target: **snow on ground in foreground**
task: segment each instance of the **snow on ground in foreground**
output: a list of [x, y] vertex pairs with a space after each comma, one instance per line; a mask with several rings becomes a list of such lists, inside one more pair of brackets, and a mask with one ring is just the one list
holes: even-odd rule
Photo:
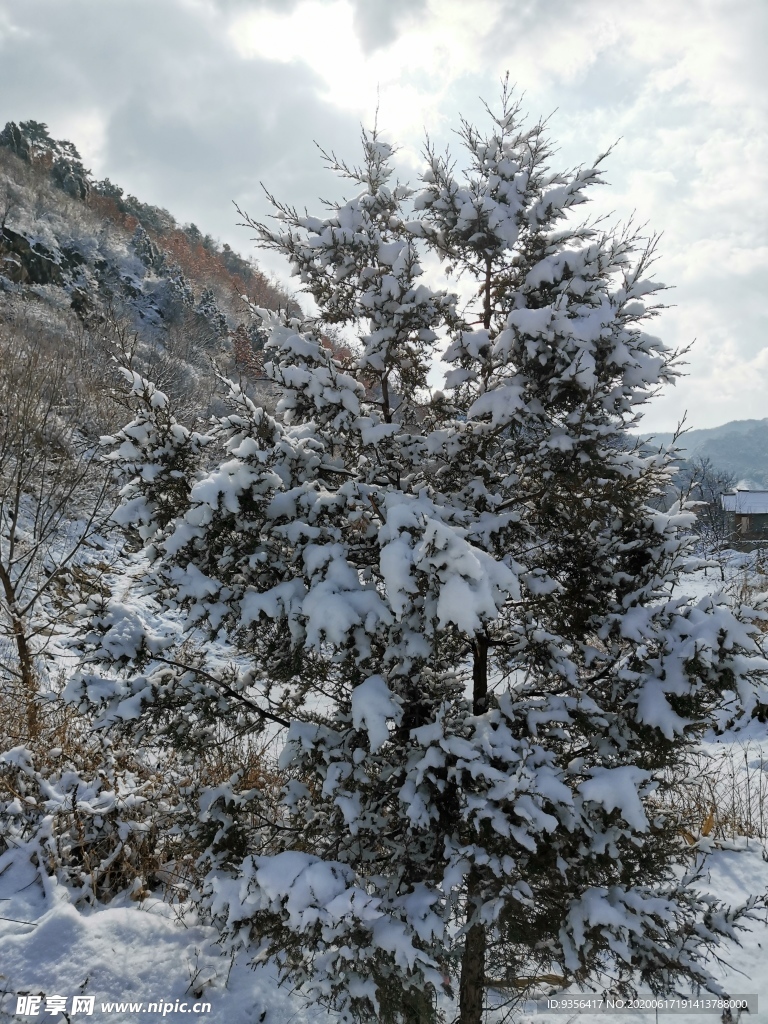
[[[63, 1015], [46, 1013], [44, 999], [37, 1016], [15, 1015], [18, 992], [67, 997], [67, 1011], [73, 1021], [100, 1020], [123, 1024], [137, 1020], [204, 1021], [214, 1024], [311, 1024], [329, 1017], [316, 1007], [306, 1007], [301, 999], [278, 985], [272, 967], [248, 968], [244, 958], [230, 967], [229, 959], [220, 955], [212, 929], [198, 925], [190, 914], [181, 922], [170, 905], [149, 897], [140, 906], [129, 901], [82, 911], [72, 907], [67, 889], [49, 880], [45, 895], [35, 868], [7, 855], [0, 859], [0, 870], [9, 863], [0, 880], [0, 1021], [66, 1021]], [[178, 1000], [189, 1003], [208, 1001], [212, 1009], [205, 1013], [138, 1013], [134, 1010], [104, 1012], [100, 1003], [125, 1001], [174, 1003]], [[93, 1015], [70, 1014], [73, 995], [96, 996]]]
[[[178, 920], [171, 906], [150, 898], [140, 905], [124, 902], [81, 912], [72, 906], [66, 889], [51, 881], [44, 894], [36, 869], [6, 855], [0, 865], [9, 864], [0, 879], [0, 1021], [32, 1021], [34, 1016], [16, 1016], [16, 993], [27, 992], [48, 996], [66, 996], [69, 1012], [73, 995], [95, 995], [93, 1020], [127, 1022], [139, 1020], [206, 1021], [210, 1024], [307, 1024], [334, 1019], [335, 1015], [315, 1006], [308, 1007], [301, 997], [278, 985], [271, 967], [248, 968], [245, 956], [232, 966], [214, 944], [215, 933], [191, 919]], [[768, 1023], [768, 927], [758, 920], [742, 935], [742, 946], [725, 945], [720, 953], [730, 966], [715, 967], [714, 973], [733, 994], [757, 993], [761, 1010], [747, 1019]], [[729, 903], [741, 903], [747, 894], [764, 892], [768, 886], [768, 868], [760, 842], [746, 845], [740, 852], [717, 850], [709, 857], [702, 887]], [[134, 1009], [103, 1011], [101, 1003], [127, 1001], [173, 1003], [186, 1000], [191, 1006], [198, 999], [212, 1004], [209, 1013], [139, 1013]], [[719, 1015], [677, 1014], [666, 1019], [684, 1024], [705, 1020], [720, 1021]], [[565, 1024], [571, 1015], [539, 1014], [533, 1019], [550, 1024]], [[67, 1020], [60, 1014], [45, 1014], [43, 1001], [36, 1019], [55, 1022]], [[573, 1019], [580, 1024], [590, 1024], [607, 1016], [582, 1013]], [[617, 1021], [637, 1018], [610, 1014]], [[86, 1015], [75, 1014], [71, 1021], [86, 1020]], [[655, 1020], [653, 1013], [638, 1019]]]

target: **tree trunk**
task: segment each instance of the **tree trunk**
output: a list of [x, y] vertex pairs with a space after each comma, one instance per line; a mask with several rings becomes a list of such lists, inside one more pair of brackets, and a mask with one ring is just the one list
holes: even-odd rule
[[[461, 966], [459, 1024], [481, 1024], [483, 1010], [486, 942], [485, 926], [477, 921], [468, 931]], [[488, 657], [489, 643], [487, 635], [480, 635], [475, 638], [473, 656], [473, 712], [477, 715], [487, 712], [488, 676]], [[467, 914], [468, 920], [475, 910], [480, 891], [480, 881], [477, 869], [473, 867], [469, 873], [467, 896]]]
[[[476, 923], [468, 930], [461, 966], [459, 1024], [481, 1024], [483, 1010], [486, 940], [485, 929], [483, 923]], [[473, 909], [473, 902], [470, 898], [468, 913]], [[470, 876], [470, 897], [474, 887]]]
[[24, 741], [29, 741], [36, 736], [38, 729], [37, 696], [37, 679], [34, 667], [34, 658], [28, 640], [23, 620], [15, 613], [16, 603], [16, 595], [12, 579], [4, 565], [0, 564], [0, 578], [7, 607], [18, 658], [26, 722], [27, 735]]
[[26, 637], [23, 623], [14, 617], [13, 626], [22, 679], [22, 688], [26, 705], [25, 710], [28, 741], [34, 739], [38, 732], [37, 679], [34, 669], [33, 656]]
[[484, 714], [487, 710], [488, 678], [488, 659], [489, 641], [485, 635], [477, 636], [474, 642], [473, 661], [473, 714], [478, 715]]

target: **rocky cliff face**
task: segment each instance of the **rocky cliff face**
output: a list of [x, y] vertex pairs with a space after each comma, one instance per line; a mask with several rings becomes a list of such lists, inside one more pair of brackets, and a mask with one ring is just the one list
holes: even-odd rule
[[30, 284], [63, 286], [64, 282], [61, 266], [61, 254], [52, 251], [40, 242], [32, 243], [23, 235], [5, 226], [0, 233], [0, 266], [2, 274], [12, 283], [24, 285]]

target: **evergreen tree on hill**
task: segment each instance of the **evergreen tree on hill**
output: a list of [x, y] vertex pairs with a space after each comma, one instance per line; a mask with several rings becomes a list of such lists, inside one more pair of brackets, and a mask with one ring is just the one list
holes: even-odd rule
[[123, 212], [124, 206], [123, 201], [124, 189], [113, 182], [108, 178], [100, 180], [93, 183], [93, 191], [98, 195], [114, 200], [118, 208]]
[[[766, 675], [753, 611], [684, 598], [692, 516], [682, 507], [661, 514], [648, 504], [668, 483], [671, 457], [643, 455], [627, 438], [645, 402], [677, 375], [675, 356], [644, 328], [657, 311], [659, 287], [649, 276], [655, 245], [630, 227], [615, 232], [574, 215], [601, 179], [600, 165], [554, 173], [544, 126], [526, 127], [507, 91], [486, 135], [463, 122], [466, 173], [428, 149], [424, 186], [417, 194], [394, 180], [393, 151], [376, 133], [364, 135], [362, 165], [328, 161], [355, 189], [355, 196], [315, 218], [276, 202], [277, 228], [255, 225], [263, 245], [284, 253], [320, 311], [304, 323], [264, 311], [266, 373], [283, 392], [275, 420], [229, 384], [230, 411], [203, 437], [177, 423], [164, 396], [135, 374], [130, 378], [139, 415], [115, 439], [113, 459], [126, 478], [122, 522], [139, 530], [153, 564], [156, 599], [186, 612], [202, 636], [235, 642], [251, 668], [226, 674], [177, 661], [120, 624], [119, 607], [96, 620], [93, 658], [125, 664], [142, 652], [143, 673], [84, 675], [78, 697], [101, 706], [104, 719], [195, 751], [210, 734], [212, 715], [255, 731], [284, 731], [280, 762], [287, 783], [279, 812], [259, 787], [245, 790], [236, 777], [201, 801], [201, 821], [218, 829], [206, 852], [208, 912], [233, 942], [255, 942], [306, 990], [357, 1020], [422, 1022], [434, 1018], [439, 1000], [458, 992], [460, 1024], [479, 1024], [490, 992], [529, 994], [544, 986], [594, 983], [627, 994], [639, 983], [666, 994], [683, 982], [718, 990], [706, 967], [706, 952], [734, 930], [738, 915], [699, 895], [686, 873], [679, 822], [666, 800], [699, 736], [726, 697], [754, 704]], [[423, 252], [470, 278], [476, 302], [462, 312], [453, 293], [423, 283]], [[361, 352], [345, 369], [322, 342], [327, 326], [357, 333]], [[426, 380], [443, 332], [449, 336], [446, 393], [430, 393]]]
[[175, 263], [165, 264], [165, 275], [168, 281], [168, 290], [173, 302], [177, 303], [181, 306], [194, 307], [194, 293], [183, 271], [179, 265]]
[[226, 317], [219, 308], [216, 299], [215, 294], [212, 289], [206, 288], [203, 292], [196, 308], [196, 312], [207, 320], [217, 337], [224, 337], [228, 332], [228, 326]]
[[[50, 136], [47, 124], [30, 120], [20, 122], [19, 129], [31, 148], [33, 156], [37, 158], [48, 153], [60, 154], [57, 142]], [[79, 153], [75, 157], [79, 160]], [[68, 146], [73, 145], [68, 142]]]
[[24, 136], [19, 127], [15, 122], [7, 122], [0, 134], [0, 145], [10, 150], [18, 157], [26, 163], [30, 162], [31, 156], [29, 143]]
[[161, 273], [165, 267], [165, 256], [152, 240], [142, 225], [138, 223], [131, 240], [131, 245], [136, 255], [148, 269]]
[[86, 200], [90, 190], [90, 173], [84, 166], [80, 155], [74, 144], [66, 140], [56, 140], [51, 137], [46, 124], [29, 119], [17, 125], [13, 122], [8, 122], [0, 135], [0, 145], [5, 146], [26, 162], [40, 161], [48, 164], [52, 181], [57, 187], [75, 198]]

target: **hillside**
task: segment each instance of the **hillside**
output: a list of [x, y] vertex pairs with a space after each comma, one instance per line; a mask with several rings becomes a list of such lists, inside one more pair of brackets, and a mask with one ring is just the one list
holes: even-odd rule
[[97, 433], [111, 428], [107, 397], [116, 360], [153, 377], [198, 415], [206, 416], [211, 399], [211, 358], [226, 373], [244, 376], [251, 388], [258, 386], [260, 337], [251, 320], [247, 301], [272, 309], [291, 306], [292, 298], [270, 282], [256, 265], [191, 224], [180, 226], [170, 212], [142, 202], [107, 179], [96, 181], [82, 163], [76, 147], [69, 141], [52, 139], [42, 122], [8, 123], [0, 134], [0, 318], [16, 339], [21, 335], [46, 336], [44, 346], [66, 364], [75, 389], [91, 408], [84, 420]]
[[[714, 466], [727, 470], [735, 476], [737, 481], [748, 481], [755, 485], [768, 487], [768, 418], [760, 420], [737, 420], [712, 428], [690, 430], [683, 434], [678, 443], [688, 459], [709, 459]], [[655, 442], [668, 443], [672, 441], [673, 433], [659, 433], [652, 436]]]

